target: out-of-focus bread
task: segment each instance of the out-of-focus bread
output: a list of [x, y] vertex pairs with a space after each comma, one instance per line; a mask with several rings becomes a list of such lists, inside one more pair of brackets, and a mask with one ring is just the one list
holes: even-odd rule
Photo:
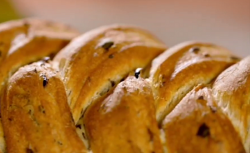
[[38, 60], [43, 58], [47, 56], [53, 56], [71, 41], [75, 37], [79, 35], [79, 32], [70, 27], [63, 24], [58, 23], [44, 20], [36, 19], [26, 19], [8, 22], [0, 24], [0, 82], [3, 86], [4, 81], [16, 71], [19, 67]]
[[[23, 43], [29, 43], [26, 41], [32, 41], [29, 39], [35, 39], [35, 37], [42, 37], [54, 39], [58, 39], [62, 41], [69, 42], [72, 38], [76, 37], [79, 33], [78, 31], [74, 29], [69, 26], [59, 23], [46, 20], [44, 20], [33, 18], [28, 18], [26, 19], [11, 21], [0, 24], [0, 52], [1, 50], [0, 62], [10, 55], [11, 53], [15, 52], [17, 48], [21, 47], [25, 44]], [[39, 39], [43, 39], [41, 38], [36, 38]], [[54, 54], [56, 53], [54, 50]]]
[[212, 95], [211, 89], [206, 88], [202, 88], [202, 86], [198, 86], [184, 97], [181, 101], [175, 108], [164, 120], [162, 126], [162, 131], [163, 145], [166, 153], [172, 153], [234, 153], [243, 153], [245, 152], [239, 136], [233, 127], [230, 120], [222, 112], [217, 106], [214, 102]]
[[213, 94], [218, 104], [231, 121], [233, 124], [236, 130], [240, 135], [245, 148], [247, 152], [250, 152], [250, 111], [250, 56], [249, 56], [244, 59], [238, 63], [232, 66], [219, 75], [215, 82], [213, 86]]

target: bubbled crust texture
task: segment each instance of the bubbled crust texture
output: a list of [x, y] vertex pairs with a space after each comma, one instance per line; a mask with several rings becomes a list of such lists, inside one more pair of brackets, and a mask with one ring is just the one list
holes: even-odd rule
[[[5, 45], [0, 45], [3, 55], [0, 60], [1, 104], [1, 112], [2, 128], [0, 127], [0, 153], [4, 152], [17, 153], [35, 153], [39, 152], [58, 153], [146, 153], [181, 153], [208, 152], [249, 153], [249, 119], [248, 107], [250, 94], [249, 89], [249, 57], [242, 60], [238, 58], [226, 49], [212, 44], [197, 42], [187, 42], [179, 44], [166, 50], [166, 46], [152, 34], [140, 28], [124, 25], [114, 25], [101, 27], [90, 31], [77, 37], [78, 32], [62, 24], [34, 19], [25, 19], [0, 25], [0, 39]], [[32, 64], [27, 64], [41, 59], [50, 55], [51, 60], [46, 59]], [[142, 68], [141, 72], [136, 68]]]
[[58, 153], [86, 153], [86, 150], [82, 142], [76, 132], [73, 120], [67, 103], [67, 99], [63, 83], [56, 74], [54, 70], [50, 68], [50, 65], [42, 62], [39, 62], [22, 68], [14, 75], [9, 80], [5, 96], [3, 99], [5, 102], [2, 108], [4, 132], [7, 145], [7, 152], [10, 153], [45, 152]]

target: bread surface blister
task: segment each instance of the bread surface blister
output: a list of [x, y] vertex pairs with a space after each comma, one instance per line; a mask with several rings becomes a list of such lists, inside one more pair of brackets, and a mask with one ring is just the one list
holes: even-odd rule
[[79, 35], [78, 31], [64, 24], [38, 19], [24, 19], [0, 24], [0, 92], [1, 100], [0, 153], [95, 153], [193, 153], [197, 152], [212, 153], [250, 153], [249, 115], [248, 111], [250, 99], [250, 56], [242, 59], [234, 55], [225, 48], [210, 43], [198, 42], [185, 42], [167, 49], [165, 44], [149, 32], [138, 27], [126, 25], [116, 25], [104, 26]]

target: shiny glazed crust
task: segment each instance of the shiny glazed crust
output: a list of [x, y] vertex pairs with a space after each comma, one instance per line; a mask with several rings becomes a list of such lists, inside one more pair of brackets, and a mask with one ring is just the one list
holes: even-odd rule
[[[27, 64], [38, 60], [48, 56], [52, 57], [66, 45], [75, 37], [80, 34], [78, 31], [70, 27], [63, 24], [50, 21], [32, 18], [12, 21], [0, 24], [0, 84], [0, 92], [1, 98], [3, 94], [3, 90], [5, 83], [12, 74], [20, 67]], [[0, 127], [0, 147], [0, 151], [5, 152], [5, 145], [4, 140], [2, 144], [2, 141], [4, 139], [2, 135], [4, 133]]]
[[211, 82], [219, 74], [229, 66], [233, 64], [239, 60], [234, 56], [233, 56], [231, 52], [221, 47], [210, 44], [198, 42], [186, 42], [177, 45], [169, 49], [165, 52], [153, 60], [150, 77], [152, 81], [152, 86], [154, 94], [156, 105], [156, 115], [158, 122], [161, 122], [162, 120], [178, 103], [192, 88], [198, 84], [207, 84]]
[[53, 56], [65, 46], [69, 43], [72, 38], [76, 37], [80, 33], [68, 26], [62, 24], [44, 20], [34, 19], [26, 19], [20, 20], [7, 22], [0, 25], [0, 50], [1, 54], [0, 59], [0, 82], [3, 86], [4, 81], [16, 71], [20, 67], [27, 64], [38, 60], [43, 58], [47, 56]]
[[218, 104], [229, 118], [233, 124], [235, 129], [240, 135], [245, 148], [247, 152], [250, 152], [250, 134], [249, 130], [250, 126], [250, 112], [249, 114], [250, 106], [250, 55], [238, 63], [232, 66], [219, 75], [215, 82], [213, 86], [213, 94]]
[[0, 65], [0, 97], [1, 107], [0, 142], [0, 153], [53, 153], [190, 153], [202, 152], [215, 153], [250, 153], [248, 128], [250, 92], [249, 84], [250, 64], [250, 56], [242, 60], [226, 49], [212, 44], [201, 42], [187, 42], [179, 44], [166, 50], [166, 46], [152, 34], [140, 28], [126, 25], [113, 25], [97, 28], [79, 36], [78, 32], [62, 24], [34, 19], [26, 19], [0, 24], [0, 48], [1, 52]]
[[162, 42], [146, 31], [135, 27], [119, 25], [114, 25], [110, 26], [107, 26], [95, 29], [76, 38], [65, 48], [59, 53], [57, 55], [54, 60], [56, 66], [59, 70], [64, 80], [67, 92], [69, 103], [72, 110], [74, 120], [77, 123], [86, 108], [94, 101], [103, 95], [118, 82], [125, 77], [131, 71], [139, 67], [146, 67], [150, 62], [154, 58], [166, 49], [165, 45]]
[[162, 145], [161, 144], [159, 135], [159, 131], [156, 120], [154, 116], [155, 112], [153, 95], [149, 83], [142, 79], [141, 78], [137, 79], [134, 77], [128, 77], [126, 80], [118, 84], [118, 86], [114, 89], [113, 93], [106, 97], [104, 100], [102, 99], [95, 103], [90, 106], [84, 117], [84, 122], [87, 134], [87, 137], [90, 142], [89, 146], [90, 145], [93, 152], [102, 153], [113, 153], [117, 152], [122, 153], [136, 152], [151, 153], [153, 152], [158, 153], [163, 153]]

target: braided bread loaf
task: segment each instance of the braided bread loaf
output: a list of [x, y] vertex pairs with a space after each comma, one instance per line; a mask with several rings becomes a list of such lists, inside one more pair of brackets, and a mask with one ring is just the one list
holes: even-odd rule
[[212, 44], [197, 42], [188, 42], [182, 43], [168, 49], [159, 39], [141, 28], [124, 25], [114, 25], [101, 27], [80, 35], [76, 30], [62, 24], [35, 19], [26, 19], [8, 22], [0, 25], [0, 78], [1, 112], [0, 137], [0, 153], [119, 153], [197, 153], [201, 152], [208, 153], [250, 153], [250, 116], [247, 111], [250, 106], [250, 57], [241, 59], [226, 49]]

